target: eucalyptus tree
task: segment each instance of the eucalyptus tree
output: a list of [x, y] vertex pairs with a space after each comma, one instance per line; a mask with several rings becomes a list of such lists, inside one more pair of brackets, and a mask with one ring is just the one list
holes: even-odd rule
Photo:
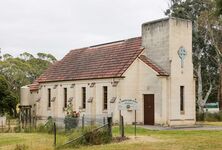
[[[2, 105], [1, 102], [5, 103], [3, 104], [7, 104], [5, 100], [10, 101], [14, 101], [12, 102], [18, 103], [19, 99], [20, 87], [25, 85], [30, 84], [38, 77], [43, 73], [43, 71], [47, 69], [49, 65], [50, 65], [57, 60], [56, 59], [53, 55], [50, 54], [40, 53], [45, 56], [44, 58], [38, 56], [37, 58], [33, 55], [29, 53], [26, 52], [21, 54], [20, 53], [19, 57], [13, 57], [12, 55], [8, 54], [4, 54], [3, 57], [2, 61], [0, 61], [0, 75], [4, 76], [4, 78], [7, 84], [9, 90], [13, 96], [13, 97], [7, 96], [9, 97], [4, 98], [4, 101], [3, 100], [0, 102], [0, 106], [4, 107], [5, 109], [6, 105]], [[4, 109], [0, 110], [0, 111], [4, 111], [2, 110]], [[12, 112], [9, 113], [12, 114]]]
[[191, 20], [193, 24], [193, 53], [194, 71], [197, 76], [197, 102], [199, 111], [203, 111], [203, 108], [208, 99], [214, 95], [214, 100], [218, 92], [219, 86], [219, 81], [221, 77], [219, 75], [221, 72], [220, 65], [221, 67], [221, 54], [217, 47], [217, 43], [220, 39], [221, 34], [220, 25], [217, 21], [215, 13], [216, 11], [215, 1], [209, 0], [171, 0], [169, 9], [166, 10], [165, 14], [173, 17], [177, 17]]

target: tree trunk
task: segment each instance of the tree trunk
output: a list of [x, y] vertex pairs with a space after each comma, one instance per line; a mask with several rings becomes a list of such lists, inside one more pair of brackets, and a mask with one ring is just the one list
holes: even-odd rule
[[198, 104], [199, 112], [202, 112], [203, 111], [201, 105], [202, 107], [202, 102], [203, 98], [202, 93], [202, 83], [201, 68], [201, 64], [199, 61], [197, 73], [198, 79], [198, 88], [197, 86], [198, 90], [197, 89], [198, 102], [197, 100]]
[[219, 86], [219, 106], [221, 111], [222, 109], [222, 78], [221, 80], [222, 76], [222, 64], [220, 64], [220, 71], [219, 75], [220, 73], [219, 82], [220, 85]]

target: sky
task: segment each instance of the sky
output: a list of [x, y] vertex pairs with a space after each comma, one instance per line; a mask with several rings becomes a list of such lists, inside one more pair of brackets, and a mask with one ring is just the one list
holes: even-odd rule
[[24, 52], [28, 52], [32, 54], [35, 54], [39, 52], [50, 53], [54, 55], [57, 59], [61, 59], [67, 53], [72, 49], [90, 46], [139, 36], [141, 35], [141, 25], [142, 23], [166, 17], [163, 12], [168, 8], [169, 0], [0, 0], [0, 47], [3, 54], [8, 53], [14, 56], [17, 56]]

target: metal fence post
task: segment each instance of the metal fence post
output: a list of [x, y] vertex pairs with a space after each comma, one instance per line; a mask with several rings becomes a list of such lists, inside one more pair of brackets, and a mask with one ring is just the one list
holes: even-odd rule
[[108, 131], [110, 136], [112, 137], [112, 117], [108, 117], [107, 119], [108, 125]]
[[121, 137], [125, 137], [124, 132], [124, 119], [122, 115], [121, 117]]
[[56, 146], [56, 123], [54, 121], [54, 131], [53, 129], [54, 133], [54, 146]]

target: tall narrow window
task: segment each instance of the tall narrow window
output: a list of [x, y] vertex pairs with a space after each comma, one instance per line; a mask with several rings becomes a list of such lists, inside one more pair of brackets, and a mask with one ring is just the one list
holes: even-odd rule
[[107, 110], [107, 106], [108, 94], [108, 90], [107, 86], [104, 86], [103, 89], [103, 109], [106, 110]]
[[67, 88], [64, 88], [64, 106], [66, 109], [67, 105]]
[[180, 111], [183, 112], [184, 112], [184, 86], [180, 86]]
[[85, 109], [86, 107], [86, 88], [84, 87], [82, 87], [82, 108]]
[[52, 107], [51, 106], [51, 89], [48, 89], [48, 108]]

